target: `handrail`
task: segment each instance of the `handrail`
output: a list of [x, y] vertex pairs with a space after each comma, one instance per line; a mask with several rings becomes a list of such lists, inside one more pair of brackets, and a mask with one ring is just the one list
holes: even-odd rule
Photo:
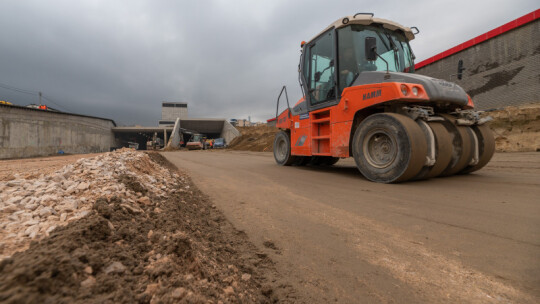
[[287, 90], [285, 85], [284, 85], [279, 95], [277, 100], [276, 115], [276, 120], [278, 116], [279, 106], [279, 102], [282, 95], [283, 91], [285, 91], [285, 94], [287, 103], [287, 107], [289, 111], [288, 117], [289, 116], [290, 118], [290, 106], [288, 98]]
[[369, 16], [374, 17], [374, 14], [372, 13], [357, 13], [352, 17], [355, 18], [356, 18], [357, 15], [371, 15]]

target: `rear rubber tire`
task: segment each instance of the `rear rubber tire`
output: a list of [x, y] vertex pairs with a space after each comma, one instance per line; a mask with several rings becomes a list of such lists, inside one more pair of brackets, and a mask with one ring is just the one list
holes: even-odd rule
[[473, 156], [473, 149], [475, 145], [472, 133], [473, 132], [471, 128], [466, 126], [461, 126], [456, 124], [456, 118], [448, 114], [441, 114], [445, 118], [444, 125], [449, 132], [454, 135], [452, 142], [453, 147], [452, 158], [448, 166], [439, 176], [448, 176], [456, 174], [463, 170], [471, 161]]
[[289, 166], [296, 162], [299, 159], [295, 156], [291, 155], [291, 147], [289, 134], [283, 131], [276, 134], [274, 142], [273, 151], [275, 160], [277, 164], [284, 166]]
[[352, 146], [353, 155], [358, 169], [368, 180], [383, 183], [402, 182], [410, 179], [417, 175], [425, 164], [427, 152], [427, 143], [423, 132], [419, 125], [413, 120], [406, 116], [394, 113], [378, 113], [367, 117], [358, 127], [355, 131]]
[[437, 157], [435, 165], [432, 167], [427, 176], [427, 178], [431, 178], [439, 176], [448, 166], [451, 160], [452, 156], [452, 138], [450, 134], [446, 129], [441, 123], [430, 122], [429, 124], [433, 131], [436, 138], [437, 144]]
[[481, 125], [479, 126], [473, 126], [472, 129], [475, 133], [478, 139], [479, 151], [479, 162], [475, 165], [470, 165], [466, 167], [459, 174], [467, 174], [478, 170], [484, 167], [491, 159], [495, 151], [495, 140], [492, 132], [487, 125]]

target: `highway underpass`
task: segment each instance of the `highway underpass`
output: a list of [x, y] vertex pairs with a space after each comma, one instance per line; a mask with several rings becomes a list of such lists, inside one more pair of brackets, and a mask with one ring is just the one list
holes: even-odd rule
[[[225, 119], [181, 119], [179, 128], [181, 140], [188, 141], [192, 134], [199, 133], [205, 135], [208, 139], [217, 138], [224, 138], [227, 143], [231, 142], [234, 138], [240, 135], [240, 132]], [[127, 142], [135, 142], [139, 144], [139, 150], [146, 150], [146, 142], [153, 138], [154, 133], [157, 133], [157, 137], [166, 143], [171, 137], [175, 125], [167, 125], [165, 126], [151, 127], [143, 126], [113, 127], [112, 131], [114, 134], [117, 147], [123, 147], [128, 145]]]

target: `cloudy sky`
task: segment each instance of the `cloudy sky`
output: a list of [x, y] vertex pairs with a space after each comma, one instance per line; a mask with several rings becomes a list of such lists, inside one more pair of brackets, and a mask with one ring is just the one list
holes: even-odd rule
[[[338, 1], [304, 0], [300, 1], [210, 0], [187, 1], [97, 0], [0, 0], [0, 99], [21, 105], [39, 102], [34, 92], [41, 91], [47, 99], [45, 103], [61, 110], [113, 119], [119, 124], [156, 125], [161, 116], [161, 101], [188, 102], [189, 117], [238, 118], [265, 120], [275, 114], [275, 101], [282, 85], [287, 85], [292, 104], [301, 97], [297, 76], [300, 41], [309, 39], [338, 18], [358, 12], [372, 12], [378, 17], [393, 20], [406, 26], [417, 26], [421, 32], [412, 43], [418, 62], [539, 8], [538, 0], [515, 0], [511, 1], [483, 0]], [[6, 85], [22, 90], [5, 89]]]

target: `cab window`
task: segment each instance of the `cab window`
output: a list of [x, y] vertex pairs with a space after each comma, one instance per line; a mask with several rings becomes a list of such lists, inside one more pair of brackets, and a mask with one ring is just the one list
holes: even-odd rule
[[310, 66], [308, 83], [310, 99], [312, 105], [335, 99], [335, 82], [334, 78], [335, 62], [333, 32], [330, 31], [324, 34], [316, 40], [314, 42], [309, 48], [309, 62]]

